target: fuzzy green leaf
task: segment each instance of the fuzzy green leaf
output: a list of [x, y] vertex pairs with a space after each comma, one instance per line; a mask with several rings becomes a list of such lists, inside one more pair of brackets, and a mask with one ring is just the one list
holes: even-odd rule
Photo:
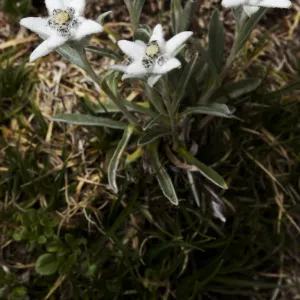
[[134, 40], [140, 40], [146, 42], [144, 43], [148, 43], [149, 40], [151, 35], [151, 28], [147, 25], [141, 25], [141, 28], [139, 28], [135, 31], [134, 36]]
[[138, 140], [138, 145], [140, 146], [144, 146], [151, 143], [156, 140], [162, 137], [170, 134], [170, 132], [163, 128], [154, 128], [148, 132], [144, 135]]
[[261, 79], [257, 78], [248, 78], [237, 82], [231, 83], [224, 86], [228, 93], [231, 98], [238, 98], [245, 94], [249, 93], [253, 91], [258, 88], [258, 87], [261, 83]]
[[129, 12], [131, 22], [132, 26], [134, 32], [138, 29], [139, 25], [140, 16], [145, 2], [145, 0], [124, 0], [125, 3]]
[[199, 52], [201, 55], [201, 59], [206, 63], [212, 74], [206, 79], [210, 79], [210, 77], [213, 77], [213, 79], [218, 81], [219, 83], [219, 71], [218, 71], [215, 63], [212, 57], [212, 55], [210, 55], [209, 51], [202, 46], [199, 41], [198, 42], [195, 38], [191, 37], [190, 40]]
[[156, 173], [156, 177], [158, 181], [160, 187], [163, 193], [169, 200], [172, 204], [177, 205], [178, 205], [178, 200], [176, 192], [173, 184], [170, 177], [165, 169], [159, 160], [157, 147], [157, 143], [149, 145], [149, 149], [151, 157], [151, 162]]
[[231, 118], [231, 116], [234, 111], [235, 110], [230, 110], [228, 106], [224, 104], [214, 103], [214, 104], [207, 106], [204, 105], [195, 107], [190, 107], [186, 108], [184, 112], [182, 113], [180, 117], [184, 117], [191, 114], [203, 114], [222, 117], [229, 118]]
[[56, 255], [52, 254], [43, 254], [38, 258], [36, 263], [35, 266], [36, 272], [41, 275], [50, 275], [54, 274], [57, 270], [60, 264], [59, 260], [57, 259]]
[[200, 1], [196, 0], [188, 0], [185, 5], [182, 11], [180, 21], [180, 32], [188, 30], [189, 27], [193, 19], [193, 15], [198, 11], [198, 8], [200, 4]]
[[212, 15], [209, 25], [209, 41], [208, 52], [211, 57], [211, 59], [215, 65], [216, 71], [220, 71], [223, 59], [224, 49], [224, 30], [222, 22], [220, 21], [219, 10], [215, 9]]
[[265, 13], [267, 9], [262, 7], [261, 7], [258, 12], [252, 15], [242, 27], [240, 30], [236, 46], [236, 53], [238, 53], [242, 48], [245, 44], [246, 42], [249, 38], [253, 30], [262, 17]]
[[155, 126], [156, 125], [161, 125], [163, 124], [168, 126], [169, 124], [169, 120], [164, 116], [160, 115], [156, 115], [156, 116], [152, 118], [145, 122], [143, 126], [143, 130], [145, 131]]
[[67, 43], [60, 47], [55, 50], [63, 57], [73, 64], [84, 70], [86, 70], [86, 66], [84, 62], [80, 53], [81, 53], [81, 51], [78, 45], [77, 45], [75, 41], [73, 44], [69, 43]]
[[192, 74], [193, 74], [196, 63], [198, 58], [198, 54], [197, 53], [185, 67], [183, 72], [182, 73], [181, 77], [176, 89], [175, 96], [176, 97], [174, 102], [172, 106], [173, 110], [173, 113], [176, 113], [179, 108], [181, 102], [186, 93], [186, 89], [189, 82]]
[[140, 18], [143, 7], [145, 3], [145, 0], [134, 0], [135, 16], [136, 22], [139, 23]]
[[180, 147], [177, 151], [186, 161], [189, 165], [192, 165], [197, 168], [200, 173], [209, 180], [218, 186], [224, 189], [227, 189], [228, 187], [224, 179], [215, 171], [210, 167], [201, 162], [197, 159], [185, 149]]
[[101, 26], [104, 22], [104, 19], [109, 15], [113, 12], [112, 11], [108, 11], [104, 13], [99, 16], [96, 20], [96, 22], [100, 24]]
[[173, 0], [171, 3], [171, 21], [173, 33], [174, 33], [176, 34], [180, 32], [180, 27], [182, 11], [183, 11], [180, 0]]
[[117, 129], [124, 129], [128, 126], [124, 123], [107, 118], [97, 117], [89, 115], [75, 114], [59, 114], [53, 117], [52, 116], [52, 120], [65, 123], [82, 125], [87, 126], [96, 126], [112, 128]]
[[112, 189], [117, 194], [118, 190], [116, 179], [118, 166], [128, 143], [133, 132], [133, 128], [132, 126], [128, 126], [124, 132], [123, 136], [115, 151], [111, 160], [108, 167], [108, 178], [109, 184]]
[[147, 97], [152, 105], [158, 113], [162, 115], [166, 115], [166, 113], [165, 109], [163, 105], [163, 100], [161, 96], [157, 90], [152, 88], [147, 84], [144, 85]]

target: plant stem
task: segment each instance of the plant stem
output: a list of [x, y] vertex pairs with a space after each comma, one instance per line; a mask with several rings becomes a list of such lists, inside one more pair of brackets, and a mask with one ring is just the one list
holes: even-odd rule
[[[87, 59], [84, 49], [83, 49], [80, 54], [81, 57], [85, 65], [85, 69], [84, 69], [91, 78], [97, 85], [101, 86], [101, 83], [100, 79], [92, 67]], [[130, 123], [136, 126], [139, 126], [139, 124], [135, 117], [129, 112], [125, 105], [121, 105], [112, 99], [110, 97], [110, 100], [114, 102], [114, 103], [120, 110], [128, 120]]]
[[163, 76], [163, 86], [164, 90], [163, 97], [164, 102], [167, 109], [168, 114], [171, 126], [172, 137], [173, 143], [173, 148], [176, 149], [180, 146], [179, 145], [177, 135], [177, 124], [175, 115], [173, 112], [172, 103], [170, 97], [170, 93], [167, 76]]

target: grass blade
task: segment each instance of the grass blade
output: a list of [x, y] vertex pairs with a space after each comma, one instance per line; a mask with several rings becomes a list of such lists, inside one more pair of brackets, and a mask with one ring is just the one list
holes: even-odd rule
[[229, 286], [240, 287], [248, 287], [253, 288], [253, 287], [265, 289], [273, 289], [279, 286], [277, 284], [260, 281], [252, 280], [246, 280], [238, 278], [230, 277], [224, 277], [218, 276], [214, 278], [214, 281], [220, 283], [227, 285], [226, 286], [231, 285]]

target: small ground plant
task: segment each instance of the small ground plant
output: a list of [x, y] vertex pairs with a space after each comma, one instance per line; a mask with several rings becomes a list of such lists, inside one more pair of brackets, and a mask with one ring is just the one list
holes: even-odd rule
[[[6, 64], [0, 74], [0, 92], [2, 96], [0, 121], [4, 124], [17, 116], [20, 139], [14, 146], [9, 141], [12, 133], [3, 130], [4, 166], [0, 181], [0, 196], [4, 199], [1, 212], [3, 217], [4, 263], [0, 273], [0, 296], [9, 299], [54, 299], [58, 293], [60, 299], [246, 299], [267, 299], [271, 294], [274, 300], [281, 292], [284, 298], [296, 293], [283, 289], [297, 277], [292, 267], [283, 273], [284, 267], [297, 257], [297, 242], [293, 239], [300, 231], [296, 221], [299, 197], [292, 174], [299, 174], [298, 164], [293, 169], [289, 159], [298, 157], [295, 133], [279, 116], [284, 115], [296, 126], [298, 108], [292, 100], [281, 105], [281, 96], [298, 88], [299, 81], [276, 91], [266, 92], [263, 76], [252, 75], [236, 81], [228, 81], [228, 74], [268, 7], [289, 8], [290, 1], [223, 0], [222, 6], [231, 8], [236, 23], [234, 40], [229, 56], [225, 55], [225, 38], [219, 10], [215, 9], [210, 18], [206, 46], [189, 30], [195, 13], [201, 4], [197, 1], [171, 1], [169, 27], [161, 15], [153, 29], [139, 20], [145, 4], [144, 0], [125, 0], [131, 24], [132, 40], [118, 39], [116, 48], [89, 46], [92, 35], [102, 32], [111, 11], [103, 13], [95, 21], [84, 17], [85, 0], [45, 0], [49, 16], [45, 18], [28, 17], [21, 20], [21, 25], [35, 32], [44, 40], [30, 55], [31, 63], [55, 51], [89, 75], [96, 85], [96, 90], [107, 95], [107, 102], [94, 103], [83, 95], [81, 113], [66, 113], [59, 111], [51, 117], [51, 129], [34, 103], [25, 107], [33, 92], [34, 70], [31, 66]], [[74, 154], [69, 139], [69, 126], [64, 123], [82, 126], [90, 141], [87, 153], [101, 152], [101, 162]], [[97, 75], [88, 59], [87, 51], [112, 59], [108, 71]], [[54, 128], [65, 135], [55, 152], [43, 148], [39, 135], [45, 135], [47, 141]], [[81, 176], [82, 169], [101, 179], [84, 199], [80, 198], [84, 182], [94, 182]], [[24, 111], [36, 116], [37, 133], [17, 114]], [[278, 126], [267, 128], [273, 122], [267, 118], [280, 119]], [[15, 257], [22, 257], [21, 263], [13, 264]], [[24, 105], [20, 107], [12, 99], [20, 100]], [[135, 89], [139, 90], [138, 97], [131, 96]], [[266, 193], [272, 189], [272, 197]], [[9, 215], [12, 223], [6, 222]], [[288, 204], [282, 202], [286, 196]]]
[[[118, 111], [122, 113], [127, 122], [88, 115], [73, 114], [69, 115], [61, 114], [55, 116], [52, 120], [89, 126], [99, 126], [123, 130], [123, 135], [112, 157], [108, 167], [108, 181], [114, 192], [118, 193], [117, 178], [117, 170], [127, 145], [135, 139], [137, 147], [131, 157], [131, 162], [140, 158], [145, 151], [149, 154], [148, 167], [149, 172], [154, 172], [164, 195], [174, 204], [178, 206], [178, 197], [169, 174], [162, 162], [162, 157], [175, 166], [176, 172], [182, 170], [189, 179], [190, 183], [194, 188], [194, 173], [199, 173], [220, 188], [227, 189], [227, 183], [217, 172], [200, 161], [193, 155], [198, 149], [192, 150], [192, 139], [190, 132], [194, 115], [201, 114], [228, 118], [232, 117], [233, 109], [226, 104], [230, 98], [238, 97], [250, 92], [260, 85], [260, 78], [252, 78], [226, 85], [222, 85], [228, 69], [248, 39], [253, 29], [265, 12], [267, 7], [274, 6], [266, 1], [259, 2], [255, 1], [223, 1], [224, 7], [232, 7], [236, 22], [235, 38], [230, 55], [223, 69], [224, 43], [224, 29], [216, 9], [212, 15], [209, 27], [209, 43], [207, 49], [203, 48], [199, 42], [191, 38], [192, 32], [187, 31], [191, 19], [199, 4], [197, 1], [188, 1], [183, 8], [180, 1], [173, 1], [171, 10], [172, 20], [172, 30], [175, 36], [165, 42], [162, 25], [156, 25], [152, 32], [148, 25], [140, 25], [138, 21], [145, 1], [125, 1], [129, 12], [135, 41], [119, 40], [118, 45], [126, 55], [127, 62], [122, 65], [113, 65], [112, 69], [124, 73], [122, 80], [134, 78], [142, 80], [145, 93], [143, 104], [128, 101], [119, 90], [119, 74], [110, 70], [101, 80], [91, 67], [85, 54], [90, 35], [103, 31], [102, 23], [109, 12], [100, 15], [96, 22], [83, 17], [85, 1], [66, 2], [58, 1], [45, 1], [49, 14], [49, 18], [27, 18], [20, 20], [22, 25], [38, 33], [44, 40], [33, 52], [30, 57], [31, 62], [56, 50], [64, 57], [87, 72], [109, 97], [110, 103], [103, 105], [103, 112], [107, 114]], [[189, 62], [184, 58], [185, 44], [190, 37], [193, 45]], [[291, 3], [287, 0], [281, 0], [276, 3], [275, 7], [289, 7]], [[220, 203], [213, 205], [216, 215], [221, 216]], [[200, 205], [198, 197], [195, 192], [195, 201]], [[92, 52], [103, 51], [93, 47]], [[110, 55], [119, 55], [110, 50]]]

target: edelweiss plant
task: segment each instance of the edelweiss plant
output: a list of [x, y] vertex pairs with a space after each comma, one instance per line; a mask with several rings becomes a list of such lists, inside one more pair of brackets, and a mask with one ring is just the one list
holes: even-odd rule
[[89, 20], [83, 17], [85, 6], [85, 0], [46, 0], [45, 3], [49, 13], [49, 18], [31, 17], [25, 18], [20, 21], [21, 25], [37, 33], [44, 41], [33, 52], [30, 57], [30, 61], [32, 62], [37, 59], [48, 54], [59, 47], [72, 40], [79, 41], [87, 36], [100, 32], [104, 29], [100, 24], [92, 20]]
[[[174, 187], [173, 181], [185, 180], [190, 187], [191, 195], [199, 207], [205, 193], [210, 193], [211, 207], [214, 215], [222, 221], [226, 220], [223, 213], [223, 203], [208, 185], [206, 181], [202, 181], [202, 185], [196, 184], [200, 174], [218, 187], [228, 189], [225, 180], [214, 170], [198, 159], [199, 143], [199, 124], [201, 116], [207, 116], [201, 128], [214, 117], [231, 118], [234, 110], [228, 103], [232, 100], [256, 89], [260, 84], [260, 78], [246, 78], [235, 83], [223, 82], [229, 69], [250, 36], [252, 30], [266, 11], [265, 7], [289, 7], [291, 3], [287, 0], [270, 1], [266, 0], [223, 0], [223, 6], [232, 7], [236, 23], [235, 39], [229, 57], [224, 59], [224, 29], [217, 8], [211, 17], [208, 33], [208, 44], [206, 48], [187, 31], [193, 16], [199, 5], [198, 1], [188, 0], [183, 8], [180, 0], [172, 1], [171, 14], [172, 34], [169, 40], [165, 41], [162, 26], [158, 24], [151, 33], [150, 26], [138, 24], [144, 0], [125, 0], [129, 13], [134, 34], [134, 41], [119, 40], [118, 45], [130, 61], [127, 65], [115, 65], [100, 79], [89, 63], [85, 55], [85, 50], [90, 50], [117, 60], [121, 57], [113, 49], [105, 50], [87, 45], [89, 35], [103, 31], [100, 23], [109, 12], [102, 15], [95, 21], [85, 19], [83, 16], [85, 1], [47, 0], [46, 5], [49, 12], [49, 18], [26, 18], [21, 20], [21, 24], [37, 33], [45, 40], [31, 55], [31, 61], [56, 50], [67, 59], [86, 71], [107, 95], [110, 101], [97, 106], [86, 101], [91, 114], [58, 114], [52, 118], [57, 121], [88, 126], [100, 126], [124, 131], [121, 139], [112, 156], [107, 171], [109, 187], [118, 194], [117, 176], [120, 165], [128, 166], [141, 160], [145, 170], [155, 176], [164, 195], [175, 205], [179, 204], [178, 192]], [[140, 83], [142, 88], [137, 101], [128, 101], [120, 84], [119, 71], [124, 72], [123, 79], [131, 79], [122, 84]], [[109, 114], [122, 113], [125, 118], [113, 119]], [[133, 152], [123, 160], [129, 142]], [[187, 42], [190, 60], [186, 58], [184, 46]], [[241, 5], [250, 17], [248, 17], [238, 9]], [[105, 113], [107, 117], [98, 116]]]

